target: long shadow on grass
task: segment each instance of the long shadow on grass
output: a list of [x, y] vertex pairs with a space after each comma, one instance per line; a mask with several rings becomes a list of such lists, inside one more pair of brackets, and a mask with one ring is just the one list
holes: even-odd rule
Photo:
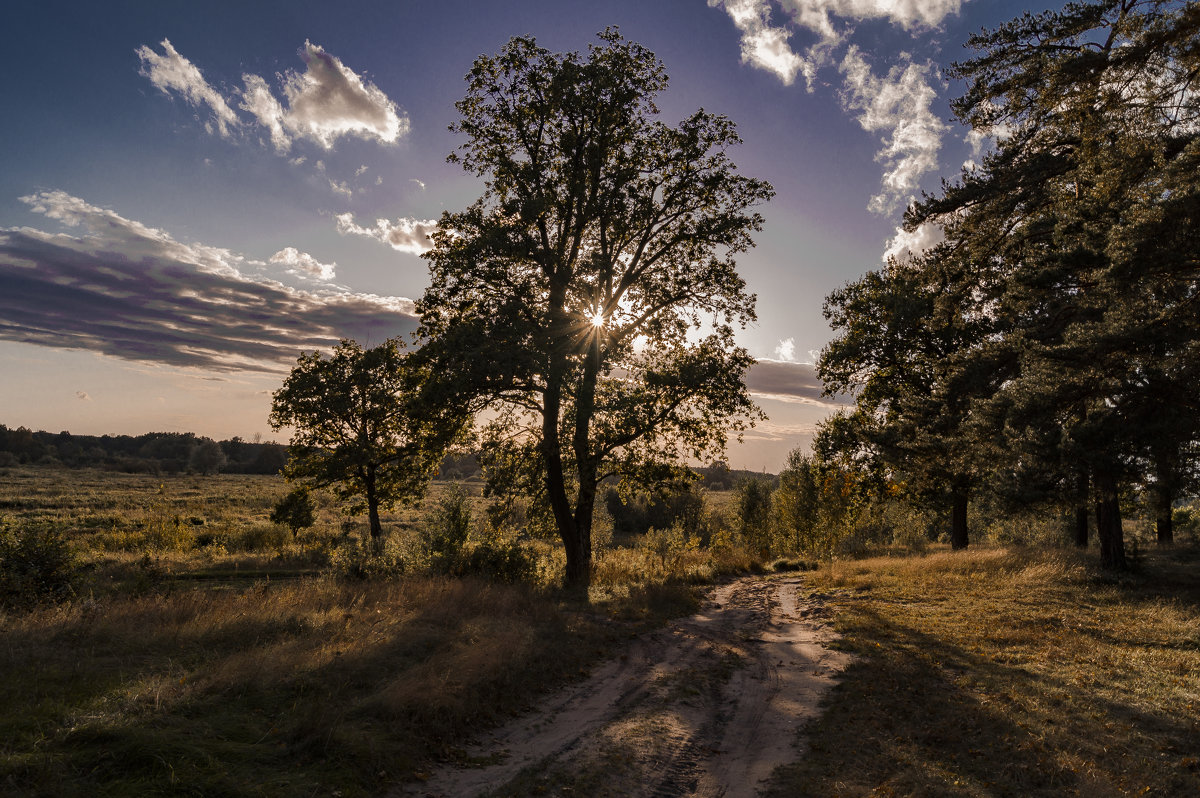
[[[0, 751], [8, 761], [0, 769], [0, 783], [24, 795], [150, 794], [180, 790], [203, 795], [311, 795], [319, 785], [373, 795], [432, 756], [454, 756], [454, 745], [476, 730], [520, 709], [549, 686], [583, 672], [621, 632], [526, 589], [464, 580], [417, 582], [411, 592], [406, 584], [346, 585], [314, 606], [299, 606], [295, 612], [235, 613], [199, 633], [134, 604], [121, 625], [127, 634], [118, 640], [78, 616], [59, 627], [31, 630], [8, 642], [14, 650], [47, 652], [57, 659], [50, 682], [43, 673], [38, 710], [32, 712], [18, 747]], [[163, 697], [114, 698], [145, 680], [167, 683]], [[5, 711], [34, 708], [11, 693]], [[71, 661], [71, 649], [89, 651], [82, 666]], [[311, 618], [327, 620], [314, 629]]]
[[[831, 692], [826, 713], [807, 728], [810, 754], [782, 772], [770, 796], [908, 795], [1046, 796], [1115, 794], [1111, 788], [1121, 782], [1121, 750], [1112, 751], [1100, 772], [1088, 772], [1079, 748], [1094, 745], [1103, 757], [1103, 745], [1122, 741], [1080, 740], [1078, 736], [1094, 726], [1076, 713], [1105, 713], [1128, 720], [1139, 734], [1176, 742], [1195, 737], [1194, 723], [1142, 713], [1131, 707], [1085, 695], [1075, 707], [1060, 699], [1079, 688], [1057, 683], [1013, 665], [1002, 664], [914, 630], [862, 605], [855, 608], [850, 636], [858, 659], [846, 669], [839, 685]], [[1021, 698], [1040, 693], [1059, 706], [1057, 718], [1034, 717], [1017, 708]], [[1159, 787], [1169, 794], [1185, 784], [1195, 789], [1196, 780], [1168, 775]]]

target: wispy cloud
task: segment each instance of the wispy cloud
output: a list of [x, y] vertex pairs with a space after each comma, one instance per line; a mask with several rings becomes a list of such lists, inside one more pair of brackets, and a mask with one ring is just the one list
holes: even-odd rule
[[91, 401], [91, 398], [89, 394], [83, 391], [77, 391], [76, 394], [77, 399], [81, 401]]
[[[320, 46], [307, 41], [298, 53], [305, 64], [304, 72], [290, 70], [279, 76], [283, 99], [278, 98], [262, 75], [242, 74], [244, 89], [230, 93], [230, 100], [240, 95], [239, 108], [251, 115], [257, 124], [266, 130], [276, 151], [286, 154], [297, 139], [307, 140], [330, 150], [339, 138], [349, 136], [371, 139], [387, 144], [396, 143], [410, 131], [409, 117], [372, 82], [366, 80]], [[136, 50], [143, 63], [141, 73], [166, 94], [176, 91], [194, 106], [207, 105], [213, 112], [213, 122], [221, 136], [227, 137], [244, 123], [230, 106], [230, 101], [206, 81], [198, 68], [175, 50], [169, 41], [164, 39], [162, 56], [144, 45]]]
[[[708, 0], [709, 6], [723, 8], [740, 32], [741, 62], [772, 72], [790, 86], [798, 73], [804, 74], [809, 93], [817, 86], [821, 70], [836, 65], [840, 74], [842, 106], [869, 132], [887, 132], [877, 158], [885, 167], [882, 190], [870, 199], [868, 208], [875, 213], [892, 214], [914, 196], [922, 176], [937, 169], [941, 138], [948, 128], [930, 109], [937, 95], [932, 82], [937, 76], [931, 64], [914, 64], [910, 55], [902, 53], [882, 78], [874, 75], [859, 49], [850, 42], [856, 24], [870, 20], [883, 20], [915, 36], [939, 29], [945, 18], [957, 14], [966, 0]], [[813, 42], [801, 52], [793, 51], [788, 39], [799, 30]]]
[[[0, 230], [0, 339], [64, 348], [90, 350], [122, 358], [223, 371], [278, 371], [293, 363], [299, 352], [330, 347], [344, 336], [375, 341], [415, 329], [414, 303], [406, 299], [353, 293], [340, 289], [302, 290], [250, 273], [266, 265], [222, 248], [179, 242], [163, 230], [152, 228], [57, 190], [21, 198], [34, 210], [69, 227], [83, 227], [83, 234], [51, 233], [25, 227]], [[296, 252], [297, 265], [304, 254]]]
[[335, 217], [337, 231], [344, 235], [349, 234], [370, 237], [389, 245], [394, 249], [411, 254], [418, 255], [432, 248], [432, 242], [429, 237], [437, 228], [437, 220], [420, 220], [408, 218], [400, 218], [394, 222], [384, 219], [377, 219], [374, 227], [364, 227], [357, 224], [351, 213], [343, 213]]
[[174, 90], [195, 107], [209, 106], [213, 118], [205, 124], [211, 132], [214, 124], [221, 137], [229, 137], [231, 129], [239, 127], [241, 123], [222, 95], [206, 81], [199, 69], [174, 49], [169, 40], [165, 39], [159, 44], [164, 50], [162, 55], [147, 46], [140, 46], [135, 52], [142, 61], [141, 74], [150, 79], [151, 83], [165, 94], [170, 95]]
[[931, 106], [937, 94], [929, 82], [933, 65], [912, 63], [906, 56], [883, 77], [875, 76], [858, 48], [851, 45], [839, 68], [846, 79], [841, 95], [844, 108], [857, 114], [857, 120], [865, 131], [888, 133], [875, 159], [885, 165], [881, 192], [871, 198], [868, 208], [875, 213], [890, 214], [913, 198], [924, 175], [937, 169], [941, 138], [949, 127], [933, 113]]

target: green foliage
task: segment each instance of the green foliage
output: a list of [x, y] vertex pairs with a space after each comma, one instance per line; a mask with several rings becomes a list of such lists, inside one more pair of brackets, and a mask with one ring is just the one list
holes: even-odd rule
[[302, 485], [295, 488], [280, 499], [273, 509], [269, 517], [271, 522], [287, 526], [292, 532], [294, 538], [298, 535], [299, 529], [311, 527], [315, 522], [315, 515], [316, 505], [311, 493], [311, 489], [306, 485]]
[[391, 338], [379, 346], [365, 351], [355, 341], [343, 340], [326, 359], [320, 352], [303, 354], [282, 387], [274, 394], [270, 422], [273, 428], [294, 427], [286, 476], [312, 485], [333, 487], [339, 497], [349, 502], [349, 513], [368, 513], [372, 538], [378, 543], [382, 532], [378, 511], [420, 498], [445, 449], [462, 422], [432, 408], [415, 409], [412, 399], [421, 376], [402, 353], [403, 341]]
[[646, 556], [651, 558], [661, 573], [670, 573], [674, 571], [683, 557], [700, 549], [700, 537], [693, 532], [689, 532], [682, 522], [676, 520], [670, 527], [663, 529], [650, 529], [641, 540], [639, 546]]
[[81, 574], [81, 567], [78, 558], [65, 538], [49, 527], [38, 525], [11, 527], [7, 521], [0, 521], [0, 608], [28, 608], [37, 604], [62, 602], [73, 597]]
[[737, 483], [735, 509], [737, 520], [737, 529], [743, 541], [762, 556], [766, 556], [771, 548], [770, 522], [771, 496], [775, 486], [772, 480], [765, 478], [747, 478]]
[[[512, 39], [498, 56], [476, 59], [454, 129], [467, 139], [451, 159], [485, 180], [485, 194], [465, 211], [443, 215], [430, 252], [431, 285], [420, 302], [422, 358], [431, 364], [428, 404], [492, 409], [504, 430], [493, 439], [537, 453], [525, 459], [539, 485], [532, 508], [551, 517], [566, 550], [568, 582], [587, 583], [591, 560], [590, 533], [598, 483], [608, 475], [653, 488], [668, 463], [718, 455], [731, 428], [737, 431], [757, 412], [741, 377], [753, 360], [734, 340], [734, 329], [753, 320], [753, 300], [735, 270], [733, 255], [749, 247], [763, 217], [750, 209], [772, 196], [770, 185], [738, 174], [726, 151], [739, 142], [733, 124], [726, 118], [698, 110], [674, 127], [655, 120], [654, 97], [667, 86], [663, 65], [652, 53], [609, 30], [587, 55], [550, 53], [525, 36]], [[718, 322], [698, 343], [691, 334], [704, 319]]]
[[452, 574], [459, 571], [465, 559], [465, 550], [472, 526], [471, 512], [466, 493], [461, 485], [454, 484], [439, 501], [435, 509], [426, 516], [420, 530], [420, 539], [431, 570], [437, 573]]
[[666, 529], [678, 523], [688, 529], [699, 530], [705, 527], [707, 506], [703, 491], [693, 480], [682, 483], [666, 483], [658, 491], [636, 491], [625, 498], [617, 488], [607, 488], [603, 495], [603, 505], [611, 518], [615, 531], [628, 534], [642, 534], [653, 528]]

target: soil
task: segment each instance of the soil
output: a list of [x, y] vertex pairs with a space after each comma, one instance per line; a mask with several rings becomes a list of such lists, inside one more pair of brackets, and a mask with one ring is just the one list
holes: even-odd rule
[[405, 785], [396, 796], [439, 798], [542, 795], [736, 798], [757, 795], [776, 767], [796, 761], [803, 753], [800, 729], [819, 712], [820, 701], [850, 657], [827, 646], [835, 637], [827, 623], [818, 597], [806, 595], [800, 575], [783, 578], [747, 577], [713, 589], [699, 613], [634, 641], [620, 657], [599, 665], [587, 680], [570, 686], [545, 701], [538, 710], [496, 730], [470, 748], [460, 764], [445, 766], [420, 783]]

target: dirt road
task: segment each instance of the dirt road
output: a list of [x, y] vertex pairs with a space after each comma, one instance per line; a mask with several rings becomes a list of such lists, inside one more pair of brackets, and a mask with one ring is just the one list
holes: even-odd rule
[[849, 657], [824, 647], [834, 636], [822, 622], [820, 604], [801, 595], [802, 577], [776, 578], [747, 577], [714, 589], [700, 613], [635, 641], [622, 656], [597, 668], [591, 677], [550, 697], [538, 710], [494, 731], [467, 752], [472, 766], [447, 766], [420, 784], [406, 785], [396, 795], [442, 797], [543, 795], [737, 798], [754, 795], [774, 769], [802, 755], [796, 744], [796, 730], [819, 711], [817, 704]]

